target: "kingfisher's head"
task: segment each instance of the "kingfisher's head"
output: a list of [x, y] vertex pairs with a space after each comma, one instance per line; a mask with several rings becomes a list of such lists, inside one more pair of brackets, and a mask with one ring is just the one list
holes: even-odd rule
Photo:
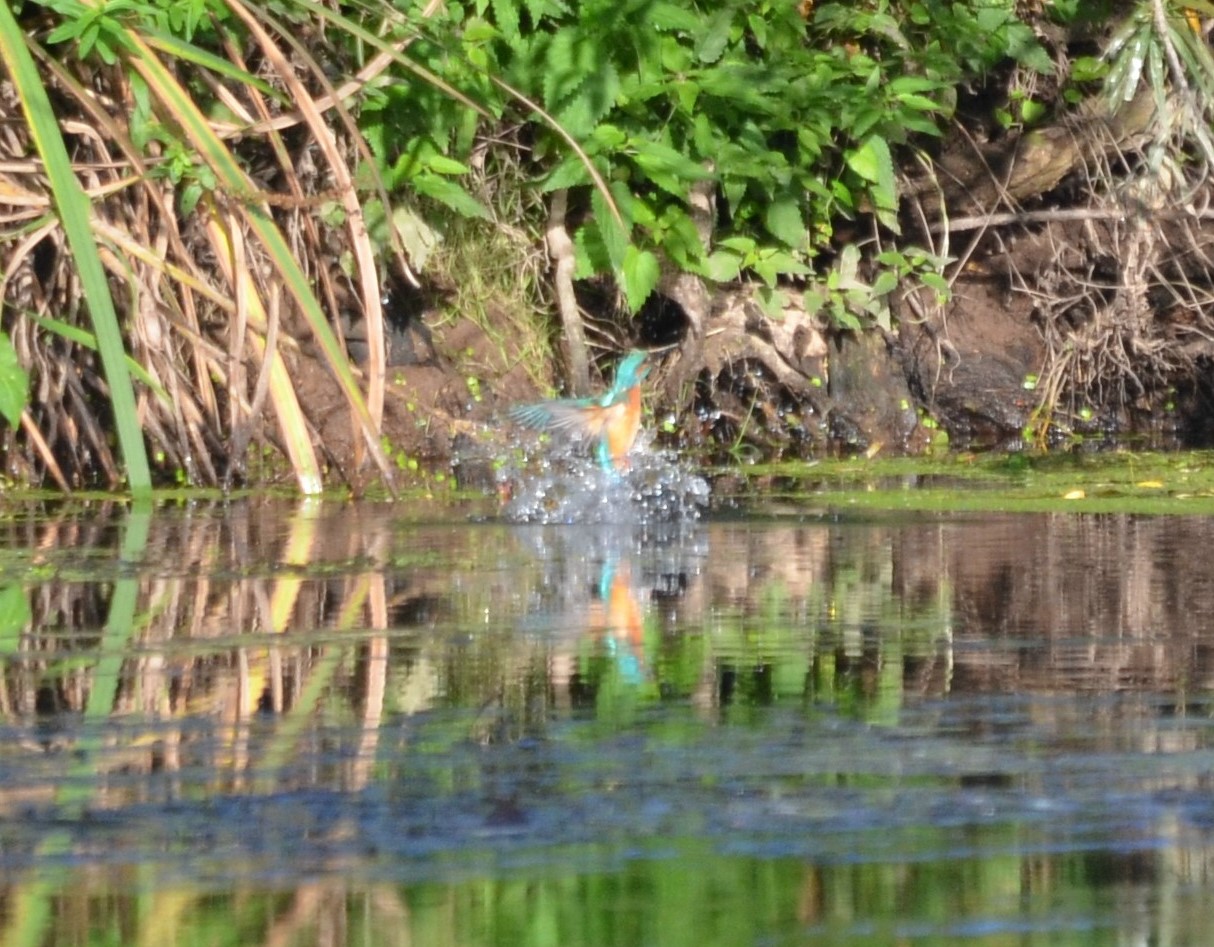
[[617, 368], [614, 382], [612, 387], [614, 391], [621, 392], [638, 385], [648, 374], [649, 368], [643, 365], [648, 353], [634, 349], [626, 355], [620, 362]]

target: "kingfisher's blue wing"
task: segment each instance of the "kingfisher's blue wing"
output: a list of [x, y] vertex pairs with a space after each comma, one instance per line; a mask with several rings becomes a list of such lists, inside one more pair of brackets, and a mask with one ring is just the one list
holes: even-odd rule
[[613, 469], [612, 448], [606, 435], [611, 434], [611, 424], [620, 422], [620, 411], [649, 370], [642, 365], [648, 353], [633, 349], [620, 362], [611, 388], [602, 395], [594, 398], [558, 399], [511, 407], [508, 413], [513, 420], [526, 427], [582, 438], [601, 437], [598, 454], [600, 462], [605, 468]]
[[606, 416], [593, 399], [560, 399], [511, 407], [508, 413], [513, 420], [526, 427], [580, 437], [598, 436], [602, 429]]

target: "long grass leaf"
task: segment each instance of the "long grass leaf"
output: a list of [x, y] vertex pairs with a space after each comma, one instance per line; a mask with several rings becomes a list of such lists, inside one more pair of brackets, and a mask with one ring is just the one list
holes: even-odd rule
[[[48, 316], [43, 316], [31, 311], [23, 311], [26, 317], [44, 329], [91, 351], [97, 351], [99, 347], [95, 335], [80, 327]], [[147, 369], [130, 355], [124, 355], [127, 368], [133, 376], [153, 391], [157, 398], [167, 402], [170, 398], [161, 384], [149, 373]]]
[[239, 84], [253, 87], [265, 95], [284, 104], [289, 104], [289, 100], [265, 81], [240, 68], [227, 59], [202, 49], [177, 37], [157, 31], [145, 30], [143, 34], [151, 47], [176, 59], [189, 62]]
[[137, 495], [151, 492], [151, 476], [133, 387], [126, 363], [122, 332], [90, 224], [93, 208], [75, 175], [46, 90], [9, 4], [0, 4], [0, 56], [17, 91], [36, 148], [44, 164], [59, 215], [74, 260], [97, 339], [98, 348], [106, 378], [130, 491]]

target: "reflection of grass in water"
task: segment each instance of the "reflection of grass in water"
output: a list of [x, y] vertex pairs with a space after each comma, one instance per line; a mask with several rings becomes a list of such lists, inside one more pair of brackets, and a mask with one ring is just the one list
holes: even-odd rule
[[[880, 724], [895, 721], [907, 697], [906, 666], [946, 652], [952, 593], [945, 575], [918, 598], [897, 588], [893, 566], [899, 550], [867, 530], [835, 530], [813, 559], [773, 578], [741, 570], [751, 580], [727, 607], [711, 601], [703, 614], [666, 618], [658, 607], [647, 607], [643, 638], [651, 678], [632, 682], [601, 641], [575, 625], [521, 631], [526, 606], [502, 604], [503, 592], [544, 603], [561, 622], [577, 610], [557, 611], [538, 555], [527, 557], [489, 528], [450, 546], [464, 583], [479, 575], [478, 587], [437, 586], [444, 563], [420, 562], [400, 578], [407, 595], [448, 588], [447, 611], [433, 622], [395, 631], [388, 659], [389, 694], [406, 692], [412, 674], [434, 675], [435, 685], [412, 720], [389, 720], [381, 735], [400, 744], [377, 757], [377, 783], [362, 814], [421, 775], [440, 793], [466, 793], [478, 818], [514, 784], [494, 780], [493, 762], [519, 759], [481, 746], [544, 737], [526, 773], [555, 774], [573, 785], [538, 783], [544, 793], [603, 792], [605, 799], [647, 803], [628, 745], [645, 740], [647, 764], [667, 766], [654, 785], [690, 774], [673, 819], [678, 830], [656, 842], [606, 837], [602, 845], [536, 847], [508, 869], [495, 862], [495, 825], [450, 858], [455, 881], [371, 889], [354, 879], [329, 882], [322, 900], [315, 885], [177, 901], [178, 944], [240, 930], [242, 942], [267, 940], [297, 892], [298, 917], [347, 922], [351, 942], [383, 943], [407, 928], [415, 942], [482, 944], [544, 940], [568, 945], [664, 941], [650, 932], [678, 932], [692, 942], [750, 943], [772, 939], [772, 930], [854, 940], [857, 923], [879, 940], [909, 919], [933, 936], [960, 918], [1020, 918], [1020, 891], [1093, 915], [1085, 873], [1095, 863], [1090, 854], [1006, 855], [1042, 844], [1031, 823], [920, 825], [885, 830], [805, 831], [792, 839], [822, 857], [736, 857], [729, 845], [775, 845], [756, 826], [720, 828], [712, 840], [688, 837], [698, 794], [733, 780], [743, 788], [724, 815], [785, 795], [771, 810], [774, 838], [789, 810], [835, 803], [829, 793], [797, 797], [803, 787], [846, 789], [845, 804], [882, 812], [927, 797], [934, 781], [956, 792], [953, 757], [966, 745], [946, 741], [940, 776], [894, 774], [886, 735], [840, 740], [833, 746], [865, 756], [813, 756], [815, 740], [831, 741], [813, 722], [835, 715]], [[301, 759], [292, 777], [322, 790], [340, 784], [324, 772], [337, 747], [356, 747], [363, 699], [358, 669], [379, 630], [360, 627], [358, 574], [342, 589], [313, 577], [301, 583], [289, 633], [246, 635], [227, 625], [224, 637], [207, 639], [191, 618], [197, 583], [175, 575], [140, 586], [139, 612], [87, 654], [108, 664], [93, 677], [89, 711], [107, 717], [116, 681], [153, 680], [143, 661], [163, 658], [212, 705], [202, 708], [180, 697], [171, 721], [234, 712], [213, 682], [231, 681], [233, 653], [276, 646], [288, 663], [295, 711], [257, 716], [267, 771]], [[21, 886], [12, 916], [37, 917], [33, 935], [9, 927], [10, 943], [63, 942], [73, 918], [108, 916], [117, 928], [150, 941], [174, 903], [169, 895], [146, 896], [136, 911], [129, 886], [119, 886], [109, 872], [49, 875], [50, 884]], [[555, 704], [549, 659], [564, 644], [571, 648], [594, 698], [569, 714]], [[788, 706], [805, 741], [806, 775], [782, 765], [755, 779], [748, 769], [784, 751]], [[245, 608], [247, 628], [258, 583], [243, 577], [220, 583], [210, 607]], [[732, 701], [704, 710], [695, 695], [711, 672], [718, 694], [722, 668], [735, 675]], [[231, 789], [187, 773], [181, 799], [210, 799]], [[55, 643], [29, 677], [67, 674], [75, 655], [54, 655]], [[68, 753], [46, 757], [48, 771], [72, 774], [79, 763]], [[737, 771], [700, 764], [720, 742]], [[603, 758], [601, 782], [576, 768]], [[392, 900], [410, 905], [403, 920], [384, 908]], [[563, 754], [575, 745], [588, 753], [571, 761]], [[173, 855], [189, 858], [188, 836]], [[98, 785], [92, 768], [79, 785]], [[132, 702], [128, 720], [146, 711]], [[971, 860], [960, 847], [984, 852]], [[14, 662], [13, 678], [28, 670]]]
[[896, 593], [893, 585], [891, 551], [883, 546], [836, 552], [826, 581], [812, 583], [802, 594], [794, 596], [783, 581], [768, 581], [758, 593], [759, 607], [755, 615], [734, 615], [720, 625], [713, 636], [713, 660], [736, 673], [735, 700], [745, 706], [796, 698], [816, 706], [832, 705], [840, 712], [874, 723], [895, 724], [904, 701], [903, 684], [907, 660], [938, 660], [951, 626], [951, 596], [947, 581], [939, 581], [935, 598], [914, 606]]

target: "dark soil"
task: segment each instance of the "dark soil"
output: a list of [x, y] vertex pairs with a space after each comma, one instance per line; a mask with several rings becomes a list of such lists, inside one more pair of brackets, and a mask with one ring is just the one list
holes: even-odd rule
[[[939, 441], [938, 430], [946, 431], [951, 447], [1021, 449], [1039, 399], [1033, 383], [1045, 370], [1048, 352], [1029, 296], [1008, 292], [1005, 280], [978, 273], [958, 283], [947, 311], [932, 320], [916, 321], [905, 310], [897, 333], [829, 334], [816, 326], [813, 352], [795, 372], [785, 363], [777, 374], [768, 363], [779, 342], [757, 320], [735, 319], [729, 311], [740, 304], [738, 294], [720, 297], [712, 324], [721, 330], [705, 346], [691, 397], [681, 402], [668, 385], [683, 357], [676, 348], [655, 352], [648, 403], [655, 413], [679, 415], [679, 436], [664, 439], [706, 463], [733, 459], [771, 460], [860, 453], [916, 453]], [[505, 450], [510, 434], [505, 410], [511, 405], [542, 398], [561, 386], [552, 366], [527, 365], [518, 351], [466, 318], [431, 328], [417, 323], [403, 334], [412, 340], [390, 368], [383, 429], [394, 457], [414, 458], [428, 468], [463, 462], [466, 481], [479, 484], [490, 476], [475, 464]], [[322, 363], [303, 357], [295, 375], [335, 471], [357, 484], [350, 412]], [[1131, 411], [1111, 403], [1090, 414], [1059, 410], [1054, 431], [1113, 437], [1149, 430], [1155, 445], [1198, 425], [1183, 412], [1201, 412], [1203, 401], [1195, 397], [1172, 412]], [[618, 353], [602, 352], [598, 383], [605, 384]]]

